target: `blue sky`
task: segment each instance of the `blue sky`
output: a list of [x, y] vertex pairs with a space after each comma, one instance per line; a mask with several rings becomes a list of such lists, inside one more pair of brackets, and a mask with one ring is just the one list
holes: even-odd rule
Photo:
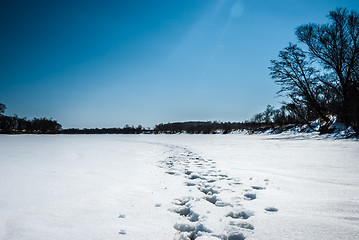
[[270, 60], [277, 57], [279, 51], [291, 42], [297, 43], [293, 30], [299, 25], [311, 22], [325, 24], [329, 11], [341, 6], [359, 11], [359, 1], [353, 0], [300, 0], [210, 0], [138, 1], [31, 1], [3, 0], [0, 4], [0, 103], [6, 104], [8, 115], [17, 114], [22, 117], [51, 117], [59, 121], [64, 128], [77, 127], [121, 127], [126, 124], [150, 127], [162, 122], [197, 120], [243, 121], [264, 110], [268, 103], [279, 107], [281, 99], [276, 97], [277, 87], [269, 75]]

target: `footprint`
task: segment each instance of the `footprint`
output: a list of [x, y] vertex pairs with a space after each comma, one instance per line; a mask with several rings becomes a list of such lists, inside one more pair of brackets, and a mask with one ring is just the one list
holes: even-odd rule
[[121, 214], [117, 217], [120, 218], [125, 218], [127, 216], [125, 214]]
[[217, 204], [216, 203], [218, 200], [217, 196], [213, 195], [208, 195], [210, 196], [206, 196], [205, 199], [206, 200], [211, 203], [213, 204]]
[[242, 234], [244, 233], [237, 232], [239, 233], [231, 233], [226, 236], [222, 236], [221, 239], [236, 240], [244, 240], [246, 237]]
[[192, 211], [188, 216], [188, 218], [191, 222], [195, 222], [199, 221], [199, 214], [196, 213]]
[[236, 219], [247, 219], [252, 216], [253, 216], [253, 213], [249, 211], [233, 211], [229, 212], [226, 216], [226, 217], [230, 217]]
[[154, 205], [156, 206], [154, 207], [161, 207], [163, 205], [159, 203], [158, 203]]
[[265, 211], [270, 212], [277, 212], [278, 210], [278, 208], [272, 207], [269, 207], [265, 208]]
[[232, 207], [234, 206], [230, 203], [221, 201], [217, 201], [215, 204], [215, 206], [220, 207], [225, 207], [230, 206], [228, 207]]
[[208, 229], [201, 223], [193, 224], [195, 223], [176, 223], [174, 226], [174, 228], [178, 231], [180, 236], [177, 238], [175, 239], [191, 239], [189, 240], [195, 239], [199, 236], [201, 236], [201, 232], [209, 233], [213, 232], [212, 231]]
[[241, 185], [243, 183], [239, 182], [234, 182], [230, 184], [238, 185]]
[[182, 216], [186, 216], [185, 217], [189, 215], [191, 212], [190, 207], [188, 207], [182, 206], [184, 207], [180, 207], [170, 210]]
[[238, 226], [236, 227], [252, 230], [254, 230], [254, 228], [252, 224], [245, 222], [237, 222], [231, 221], [230, 220], [229, 225], [234, 226]]
[[125, 235], [126, 233], [126, 231], [124, 230], [120, 230], [119, 233], [121, 235]]
[[184, 184], [187, 186], [195, 186], [196, 184], [195, 183], [187, 182]]
[[[174, 212], [180, 215], [185, 217], [191, 222], [198, 222], [199, 220], [199, 214], [193, 212], [189, 206], [184, 206], [173, 209], [170, 209], [170, 211]], [[180, 203], [183, 204], [185, 203]]]
[[247, 200], [252, 200], [256, 199], [256, 194], [254, 193], [248, 193], [244, 194], [244, 195]]
[[196, 174], [192, 174], [194, 173], [190, 174], [188, 178], [191, 180], [194, 180], [200, 178], [200, 176]]
[[174, 226], [174, 227], [177, 231], [184, 232], [191, 232], [195, 231], [196, 227], [196, 225], [195, 224], [187, 223], [176, 223]]
[[209, 186], [207, 187], [198, 187], [199, 191], [200, 191], [205, 194], [207, 195], [211, 195], [219, 193], [219, 191], [214, 189], [214, 188]]
[[181, 198], [175, 199], [175, 200], [174, 204], [179, 206], [183, 206], [187, 204], [192, 198], [188, 197], [183, 197]]
[[261, 190], [265, 189], [265, 187], [257, 186], [250, 186], [254, 189], [257, 190]]

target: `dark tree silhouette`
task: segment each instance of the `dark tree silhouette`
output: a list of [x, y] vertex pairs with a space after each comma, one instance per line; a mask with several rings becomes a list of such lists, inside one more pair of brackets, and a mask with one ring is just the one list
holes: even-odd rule
[[358, 118], [358, 102], [359, 76], [358, 72], [359, 68], [359, 16], [358, 12], [340, 8], [329, 13], [328, 18], [332, 21], [327, 24], [308, 24], [300, 26], [296, 29], [296, 34], [300, 42], [304, 43], [308, 48], [310, 56], [321, 65], [328, 74], [321, 78], [321, 82], [335, 94], [340, 103], [339, 114], [343, 121], [350, 124]]
[[296, 30], [296, 34], [299, 41], [305, 45], [305, 50], [303, 50], [296, 45], [291, 44], [279, 53], [279, 60], [272, 60], [270, 69], [271, 71], [271, 76], [277, 84], [281, 86], [279, 93], [283, 93], [292, 101], [284, 104], [295, 115], [306, 122], [318, 117], [329, 123], [329, 119], [328, 114], [337, 115], [341, 121], [353, 127], [359, 133], [359, 16], [358, 12], [340, 8], [330, 12], [328, 16], [330, 23], [326, 24], [307, 24], [299, 26]]
[[4, 114], [4, 113], [6, 109], [6, 108], [5, 104], [0, 103], [0, 115]]
[[[318, 71], [312, 66], [312, 62], [297, 45], [290, 44], [290, 45], [280, 52], [279, 55], [280, 60], [271, 60], [272, 65], [270, 68], [271, 72], [271, 76], [281, 88], [278, 93], [285, 93], [292, 101], [292, 105], [303, 106], [315, 112], [316, 115], [327, 121], [330, 121], [326, 115], [325, 107], [321, 104], [323, 95], [319, 84], [319, 80]], [[301, 115], [301, 118], [306, 121], [310, 121], [309, 116]]]
[[51, 134], [55, 134], [60, 133], [62, 125], [55, 120], [43, 118], [35, 118], [31, 120], [27, 120], [26, 118], [22, 118], [16, 115], [12, 116], [7, 116], [3, 114], [6, 108], [6, 106], [0, 103], [0, 133], [12, 134], [13, 133], [28, 133]]
[[31, 131], [35, 133], [58, 133], [61, 129], [61, 125], [56, 121], [51, 119], [41, 118], [34, 118], [31, 122], [30, 127]]

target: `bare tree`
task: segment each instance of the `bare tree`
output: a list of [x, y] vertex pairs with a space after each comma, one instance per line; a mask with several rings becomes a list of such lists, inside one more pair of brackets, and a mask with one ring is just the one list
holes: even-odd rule
[[359, 16], [358, 12], [340, 8], [330, 12], [328, 18], [332, 21], [327, 24], [307, 24], [300, 26], [296, 29], [296, 34], [299, 40], [307, 46], [309, 51], [309, 55], [316, 61], [322, 65], [326, 71], [333, 73], [324, 78], [321, 78], [321, 82], [332, 90], [333, 93], [337, 95], [340, 102], [341, 108], [340, 115], [345, 122], [350, 123], [353, 118], [352, 106], [358, 104], [355, 102], [357, 98], [359, 81], [358, 75], [359, 67]]
[[[271, 71], [271, 76], [281, 88], [278, 93], [285, 93], [291, 100], [293, 104], [306, 106], [308, 109], [312, 109], [316, 115], [327, 121], [330, 121], [326, 115], [325, 107], [321, 104], [322, 100], [321, 97], [324, 95], [320, 94], [321, 90], [318, 83], [320, 78], [319, 79], [318, 71], [312, 66], [312, 62], [306, 55], [303, 50], [296, 45], [290, 44], [286, 48], [279, 53], [279, 60], [272, 60], [270, 69]], [[303, 119], [307, 121], [311, 119]]]

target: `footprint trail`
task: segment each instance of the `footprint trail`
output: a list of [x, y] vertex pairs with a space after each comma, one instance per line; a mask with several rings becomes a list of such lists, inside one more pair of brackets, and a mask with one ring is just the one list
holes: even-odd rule
[[[243, 240], [254, 232], [254, 227], [250, 222], [250, 218], [255, 214], [251, 211], [246, 209], [242, 206], [243, 201], [254, 201], [257, 197], [255, 191], [264, 189], [264, 187], [258, 186], [243, 186], [239, 178], [233, 178], [224, 173], [216, 167], [216, 162], [210, 159], [205, 159], [186, 148], [173, 145], [167, 145], [168, 149], [165, 159], [159, 162], [159, 166], [165, 169], [166, 173], [174, 176], [183, 178], [184, 185], [188, 190], [188, 196], [180, 196], [172, 201], [173, 207], [168, 210], [178, 215], [178, 220], [173, 227], [178, 231], [174, 239], [236, 239]], [[266, 211], [271, 211], [273, 209], [266, 209]]]

